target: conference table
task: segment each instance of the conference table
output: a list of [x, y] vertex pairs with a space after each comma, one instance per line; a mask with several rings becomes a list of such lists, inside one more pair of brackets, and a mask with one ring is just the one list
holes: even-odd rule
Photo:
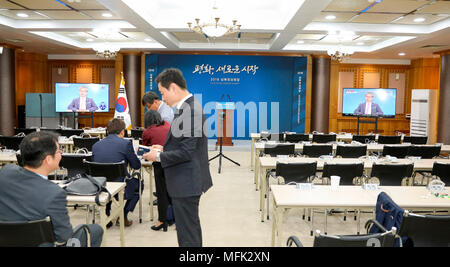
[[[254, 153], [251, 152], [253, 156], [254, 160], [254, 181], [258, 188], [257, 172], [258, 173], [259, 162], [257, 162], [261, 151], [263, 151], [266, 144], [271, 146], [279, 144], [288, 144], [290, 143], [285, 143], [273, 142], [270, 141], [266, 142], [259, 142], [255, 143], [253, 149]], [[367, 144], [367, 153], [374, 152], [379, 152], [383, 151], [384, 144]], [[441, 153], [450, 153], [450, 145], [441, 145]], [[295, 143], [295, 151], [302, 151], [304, 144], [299, 143]], [[332, 144], [334, 153], [338, 145], [351, 146], [353, 145], [349, 144], [340, 144], [336, 143]], [[389, 145], [392, 146], [410, 146], [410, 144], [399, 144], [397, 145]], [[325, 144], [317, 144], [320, 145], [327, 145]]]
[[[106, 182], [106, 188], [111, 195], [111, 201], [116, 202], [114, 196], [118, 195], [119, 199], [117, 205], [111, 205], [111, 209], [109, 217], [106, 214], [106, 206], [108, 199], [108, 195], [104, 192], [100, 194], [99, 201], [101, 205], [97, 205], [95, 201], [95, 196], [89, 196], [67, 195], [67, 205], [81, 205], [98, 206], [100, 218], [98, 223], [103, 229], [105, 234], [107, 229], [106, 226], [109, 222], [115, 223], [114, 219], [115, 220], [118, 216], [120, 224], [120, 241], [121, 247], [125, 247], [124, 230], [124, 191], [127, 183], [121, 182]], [[60, 187], [64, 187], [63, 181], [59, 180], [55, 180], [54, 182], [60, 186]], [[104, 243], [107, 235], [103, 235], [102, 245]]]
[[[321, 171], [325, 163], [335, 163], [339, 164], [363, 162], [364, 164], [364, 170], [367, 174], [372, 168], [373, 163], [379, 163], [377, 164], [387, 163], [391, 163], [385, 159], [379, 159], [375, 160], [367, 159], [343, 158], [334, 158], [329, 160], [325, 159], [317, 158], [305, 158], [301, 157], [287, 158], [282, 158], [278, 159], [274, 157], [259, 157], [259, 164], [258, 173], [255, 169], [255, 173], [259, 174], [260, 190], [260, 199], [261, 221], [264, 222], [265, 209], [264, 200], [267, 186], [266, 182], [265, 175], [268, 170], [275, 169], [277, 161], [284, 162], [294, 163], [317, 162], [317, 171]], [[450, 159], [422, 159], [418, 160], [402, 159], [398, 159], [395, 163], [402, 164], [408, 164], [413, 163], [414, 165], [413, 171], [431, 171], [433, 167], [434, 162], [450, 163]]]
[[[423, 186], [381, 186], [376, 190], [366, 190], [359, 186], [340, 186], [336, 189], [332, 189], [331, 186], [321, 185], [314, 186], [311, 190], [303, 190], [298, 188], [294, 185], [271, 185], [271, 190], [273, 197], [273, 216], [271, 246], [281, 246], [281, 242], [286, 240], [282, 237], [283, 229], [283, 221], [286, 210], [293, 208], [330, 209], [352, 209], [356, 210], [365, 209], [370, 209], [375, 210], [378, 195], [381, 191], [387, 193], [395, 203], [405, 210], [429, 209], [430, 210], [437, 209], [450, 210], [450, 198], [445, 198], [437, 197], [430, 192]], [[445, 187], [445, 193], [450, 193], [450, 187]]]
[[[251, 168], [253, 171], [254, 163], [255, 143], [261, 138], [261, 134], [259, 133], [252, 133], [250, 134], [251, 138]], [[336, 140], [339, 141], [348, 142], [352, 141], [352, 134], [348, 133], [344, 133], [346, 134], [339, 134], [336, 136]], [[313, 134], [309, 134], [309, 139], [312, 140]]]

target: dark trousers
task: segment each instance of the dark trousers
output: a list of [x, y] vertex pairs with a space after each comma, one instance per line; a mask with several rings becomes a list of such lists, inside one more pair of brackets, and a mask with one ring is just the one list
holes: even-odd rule
[[200, 196], [191, 196], [193, 197], [176, 198], [172, 198], [172, 203], [176, 220], [176, 224], [178, 243], [180, 247], [202, 247], [202, 233], [199, 216], [199, 204]]
[[[133, 179], [128, 179], [126, 180], [126, 184], [124, 198], [126, 201], [124, 205], [124, 218], [127, 219], [127, 216], [129, 212], [133, 212], [139, 200], [139, 183], [138, 179], [132, 178]], [[106, 206], [106, 215], [109, 216], [110, 214], [111, 206], [112, 202], [108, 202]], [[115, 181], [119, 182], [123, 182], [125, 180], [122, 178], [120, 178]], [[142, 192], [144, 188], [144, 185], [142, 182], [141, 188]], [[116, 195], [115, 197], [117, 201], [118, 200], [118, 196]]]
[[164, 171], [161, 165], [162, 164], [158, 162], [154, 162], [153, 164], [155, 180], [156, 193], [158, 201], [157, 200], [158, 213], [159, 217], [158, 220], [163, 223], [167, 221], [166, 216], [167, 218], [167, 212], [169, 204], [172, 204], [170, 197], [169, 197], [166, 185]]

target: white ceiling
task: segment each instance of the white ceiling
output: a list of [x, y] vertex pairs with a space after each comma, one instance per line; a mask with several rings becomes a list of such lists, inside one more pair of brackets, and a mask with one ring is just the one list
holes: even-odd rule
[[[332, 48], [343, 46], [356, 51], [352, 58], [385, 59], [412, 59], [422, 57], [432, 57], [435, 52], [450, 49], [450, 1], [408, 0], [239, 0], [93, 0], [0, 0], [0, 42], [18, 46], [29, 52], [38, 52], [48, 54], [94, 54], [92, 48], [106, 43], [116, 45], [123, 50], [164, 51], [191, 50], [288, 52], [307, 53], [323, 53]], [[234, 18], [241, 26], [241, 34], [232, 34], [215, 39], [189, 31], [187, 22], [194, 22], [197, 17], [202, 23], [210, 20], [219, 15], [221, 23], [230, 24]], [[214, 15], [212, 9], [214, 2], [218, 8]], [[399, 56], [398, 52], [405, 52], [406, 56]]]

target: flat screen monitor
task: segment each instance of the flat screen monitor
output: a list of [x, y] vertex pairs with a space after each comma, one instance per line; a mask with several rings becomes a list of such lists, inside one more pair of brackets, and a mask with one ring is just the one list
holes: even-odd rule
[[396, 109], [396, 89], [392, 88], [343, 88], [342, 107], [342, 112], [343, 116], [362, 116], [385, 117], [391, 118], [395, 117]]
[[55, 83], [55, 100], [56, 112], [109, 112], [109, 84], [93, 84], [71, 83]]

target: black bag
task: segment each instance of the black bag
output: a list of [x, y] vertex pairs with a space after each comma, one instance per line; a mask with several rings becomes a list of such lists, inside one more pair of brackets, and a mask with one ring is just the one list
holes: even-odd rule
[[99, 196], [102, 192], [106, 192], [108, 195], [108, 200], [106, 203], [110, 202], [111, 198], [111, 194], [109, 192], [106, 188], [106, 177], [93, 177], [89, 175], [85, 174], [78, 174], [75, 176], [71, 177], [64, 183], [68, 184], [62, 188], [68, 193], [66, 194], [74, 195], [91, 196], [96, 195], [95, 201], [97, 205], [101, 205], [99, 201]]

